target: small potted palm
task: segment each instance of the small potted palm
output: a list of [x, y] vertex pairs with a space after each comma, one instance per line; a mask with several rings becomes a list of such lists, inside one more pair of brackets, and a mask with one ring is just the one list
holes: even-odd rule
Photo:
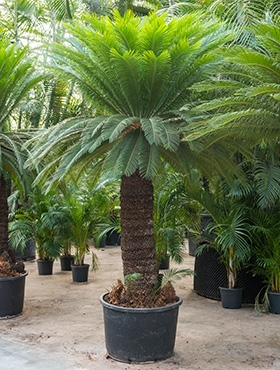
[[188, 196], [185, 177], [171, 170], [170, 166], [166, 165], [164, 172], [158, 175], [155, 181], [154, 198], [154, 223], [156, 247], [157, 261], [160, 269], [168, 269], [169, 265], [170, 259], [180, 264], [183, 260], [186, 250], [185, 243], [186, 231], [190, 224], [197, 224], [200, 218], [199, 214], [200, 206]]
[[241, 308], [242, 302], [242, 295], [243, 287], [238, 286], [238, 272], [249, 260], [251, 256], [251, 227], [246, 217], [242, 208], [235, 208], [234, 205], [219, 223], [209, 223], [207, 227], [208, 235], [208, 241], [197, 248], [197, 254], [201, 253], [205, 247], [213, 247], [218, 252], [220, 260], [225, 266], [227, 274], [227, 286], [219, 286], [223, 308], [229, 308], [233, 309], [237, 308]]
[[71, 243], [65, 243], [64, 241], [62, 248], [62, 254], [60, 255], [60, 259], [61, 271], [71, 271], [71, 267], [74, 263], [74, 256], [72, 253], [72, 247]]
[[38, 257], [37, 259], [38, 271], [39, 275], [51, 275], [53, 272], [53, 264], [55, 260], [59, 257], [62, 247], [61, 243], [60, 238], [55, 229], [50, 228], [45, 224], [46, 218], [50, 216], [47, 214], [43, 216], [41, 224], [36, 232], [37, 253]]
[[[104, 199], [104, 193], [102, 188], [97, 187], [91, 191], [90, 191], [84, 187], [79, 188], [71, 185], [65, 195], [63, 205], [65, 208], [65, 230], [68, 241], [70, 241], [75, 251], [74, 256], [74, 262], [71, 267], [73, 280], [75, 282], [84, 282], [88, 281], [89, 264], [85, 262], [85, 257], [90, 251], [90, 244], [94, 246], [96, 238], [95, 238], [99, 225], [108, 222], [107, 215], [108, 212], [106, 202]], [[92, 269], [96, 270], [98, 266], [98, 260], [96, 255], [93, 251], [91, 261]]]
[[57, 229], [56, 195], [54, 192], [44, 195], [38, 186], [34, 190], [26, 204], [17, 210], [14, 220], [9, 225], [9, 235], [10, 243], [17, 248], [23, 248], [27, 241], [33, 241], [36, 245], [38, 271], [39, 275], [48, 275], [52, 274], [54, 260], [59, 257], [62, 248], [61, 239]]
[[63, 205], [64, 196], [58, 196], [58, 201], [56, 205], [53, 209], [53, 229], [55, 229], [60, 240], [61, 246], [61, 253], [59, 257], [60, 261], [61, 271], [71, 271], [71, 267], [74, 263], [74, 256], [72, 253], [72, 244], [71, 237], [69, 234], [68, 226], [69, 216], [68, 208]]
[[[266, 289], [263, 297], [263, 301], [266, 312], [280, 314], [280, 247], [279, 249], [280, 241], [279, 229], [280, 225], [279, 218], [280, 217], [279, 210], [276, 209], [271, 212], [258, 211], [260, 212], [255, 212], [254, 222], [255, 224], [252, 228], [254, 232], [254, 244], [255, 248], [254, 252], [255, 256], [254, 273], [263, 278]], [[257, 306], [259, 301], [257, 298], [256, 300]]]

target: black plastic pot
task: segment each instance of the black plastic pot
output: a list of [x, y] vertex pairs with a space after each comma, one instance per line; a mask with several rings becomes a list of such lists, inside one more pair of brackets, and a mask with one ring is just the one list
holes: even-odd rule
[[276, 314], [280, 314], [280, 293], [276, 292], [268, 292], [269, 306], [269, 312], [272, 313]]
[[106, 245], [110, 246], [115, 245], [115, 246], [119, 246], [121, 242], [121, 234], [114, 230], [112, 232], [108, 232], [106, 236]]
[[53, 260], [39, 260], [38, 258], [37, 262], [38, 270], [38, 274], [41, 275], [52, 275], [53, 271]]
[[[201, 214], [200, 232], [202, 233], [206, 228], [208, 224], [208, 223], [212, 221], [212, 218], [210, 214]], [[189, 254], [191, 256], [195, 256], [196, 254], [196, 250], [198, 246], [198, 242], [194, 241], [192, 238], [188, 238]], [[200, 242], [203, 243], [203, 242], [204, 241]]]
[[74, 256], [70, 255], [71, 256], [60, 256], [60, 259], [61, 271], [71, 271], [71, 266], [74, 262]]
[[88, 278], [89, 264], [86, 264], [82, 265], [73, 265], [71, 266], [72, 272], [72, 276], [73, 282], [87, 282], [88, 280]]
[[[226, 286], [227, 282], [227, 275], [225, 267], [221, 262], [218, 254], [213, 247], [208, 249], [204, 251], [201, 255], [195, 257], [195, 264], [194, 269], [195, 273], [194, 278], [194, 292], [207, 298], [221, 300], [219, 286]], [[242, 303], [255, 303], [255, 299], [257, 295], [265, 285], [260, 276], [253, 276], [252, 271], [248, 268], [242, 268], [238, 273], [238, 285], [243, 287]]]
[[22, 313], [24, 300], [25, 283], [25, 279], [28, 274], [27, 272], [19, 276], [4, 278], [0, 278], [0, 319], [16, 317]]
[[182, 300], [177, 296], [177, 302], [171, 305], [157, 308], [129, 308], [117, 306], [107, 303], [103, 298], [108, 294], [106, 293], [101, 296], [100, 301], [103, 306], [105, 334], [106, 347], [108, 355], [112, 358], [119, 361], [128, 363], [133, 362], [142, 362], [163, 360], [172, 356], [174, 350], [179, 306], [182, 304]]
[[242, 298], [243, 288], [234, 288], [228, 289], [230, 288], [219, 287], [221, 296], [222, 306], [223, 308], [232, 309], [236, 309], [241, 308], [242, 304]]
[[21, 251], [14, 251], [17, 260], [23, 260], [25, 261], [30, 260], [34, 260], [35, 258], [35, 253], [36, 247], [34, 242], [29, 240], [25, 242], [25, 247], [24, 251], [20, 252]]
[[160, 270], [167, 269], [169, 269], [170, 265], [170, 257], [171, 256], [167, 255], [161, 260], [159, 267]]

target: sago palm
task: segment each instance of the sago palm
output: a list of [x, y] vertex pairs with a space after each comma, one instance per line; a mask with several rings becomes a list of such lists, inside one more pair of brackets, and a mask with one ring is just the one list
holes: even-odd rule
[[195, 88], [198, 92], [212, 91], [216, 91], [218, 95], [216, 99], [212, 99], [196, 108], [193, 113], [197, 115], [200, 114], [199, 120], [194, 123], [195, 131], [200, 127], [200, 132], [201, 136], [208, 134], [219, 127], [220, 131], [224, 136], [237, 135], [242, 131], [243, 138], [247, 141], [248, 145], [255, 145], [264, 140], [276, 143], [279, 138], [280, 106], [279, 100], [280, 92], [280, 68], [279, 64], [280, 46], [280, 29], [276, 25], [269, 23], [261, 23], [251, 29], [255, 35], [257, 41], [257, 45], [255, 49], [250, 49], [242, 47], [233, 47], [228, 50], [228, 62], [225, 67], [221, 72], [218, 79], [198, 84]]
[[16, 132], [9, 129], [7, 122], [10, 117], [30, 89], [39, 81], [41, 77], [35, 76], [33, 64], [27, 58], [27, 50], [10, 44], [5, 40], [0, 40], [0, 211], [0, 256], [10, 260], [15, 260], [8, 248], [8, 216], [7, 193], [7, 181], [11, 179], [22, 189], [24, 186], [24, 180], [26, 180], [26, 176], [24, 176], [23, 165], [27, 155], [20, 150], [23, 142], [28, 136], [24, 133]]
[[103, 116], [70, 119], [65, 121], [33, 140], [35, 147], [28, 163], [33, 165], [47, 159], [45, 167], [37, 179], [47, 186], [60, 179], [76, 167], [80, 173], [86, 170], [89, 174], [93, 165], [95, 170], [111, 171], [121, 177], [121, 212], [122, 252], [124, 276], [132, 275], [137, 277], [137, 288], [144, 296], [142, 304], [146, 305], [151, 303], [151, 295], [158, 283], [158, 270], [156, 258], [153, 222], [153, 178], [164, 160], [181, 165], [181, 169], [200, 163], [205, 170], [213, 167], [219, 153], [211, 150], [200, 151], [202, 145], [181, 141], [180, 127], [184, 124], [178, 110], [184, 103], [192, 100], [192, 94], [189, 89], [192, 85], [214, 72], [220, 60], [215, 53], [218, 47], [231, 38], [221, 25], [204, 19], [197, 13], [167, 22], [166, 15], [159, 16], [155, 14], [142, 18], [136, 17], [129, 11], [122, 17], [115, 11], [114, 18], [85, 15], [84, 23], [79, 22], [67, 26], [69, 38], [54, 46], [53, 65], [57, 72], [69, 80], [74, 80], [91, 103], [104, 112]]

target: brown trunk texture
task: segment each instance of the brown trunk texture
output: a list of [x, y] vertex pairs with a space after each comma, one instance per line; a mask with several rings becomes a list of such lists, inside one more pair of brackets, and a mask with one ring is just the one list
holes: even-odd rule
[[145, 296], [150, 296], [155, 289], [158, 279], [158, 268], [156, 258], [156, 253], [153, 222], [153, 186], [151, 181], [140, 177], [138, 170], [132, 176], [122, 176], [121, 191], [121, 245], [124, 277], [131, 274], [141, 274], [134, 282], [133, 289], [139, 290]]
[[5, 180], [3, 176], [0, 176], [0, 257], [5, 251], [8, 252], [8, 210], [7, 197], [6, 184]]
[[15, 272], [20, 273], [24, 271], [24, 264], [21, 262], [16, 262], [15, 253], [9, 248], [8, 237], [8, 208], [7, 197], [6, 182], [4, 177], [0, 175], [0, 277], [14, 276]]

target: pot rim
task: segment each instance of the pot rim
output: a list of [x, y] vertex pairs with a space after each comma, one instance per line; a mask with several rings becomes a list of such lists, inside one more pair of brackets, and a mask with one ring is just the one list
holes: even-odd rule
[[17, 276], [6, 277], [2, 277], [2, 279], [0, 276], [0, 281], [2, 282], [14, 280], [17, 280], [27, 276], [28, 274], [29, 273], [25, 271], [25, 272]]
[[107, 292], [103, 293], [100, 297], [100, 303], [105, 307], [112, 310], [125, 312], [138, 313], [150, 313], [154, 312], [156, 313], [166, 311], [173, 309], [175, 309], [180, 306], [183, 302], [183, 299], [178, 296], [176, 296], [176, 302], [172, 304], [166, 305], [161, 307], [143, 308], [136, 308], [119, 306], [108, 303], [104, 300], [104, 297], [110, 293]]
[[242, 290], [245, 288], [241, 287], [237, 287], [229, 288], [221, 286], [219, 286], [219, 289], [222, 290], [231, 290], [229, 291], [238, 290]]
[[272, 291], [270, 291], [269, 289], [268, 294], [273, 295], [280, 295], [280, 292]]
[[71, 267], [77, 268], [81, 268], [85, 267], [90, 266], [89, 264], [85, 264], [81, 265], [72, 264]]

